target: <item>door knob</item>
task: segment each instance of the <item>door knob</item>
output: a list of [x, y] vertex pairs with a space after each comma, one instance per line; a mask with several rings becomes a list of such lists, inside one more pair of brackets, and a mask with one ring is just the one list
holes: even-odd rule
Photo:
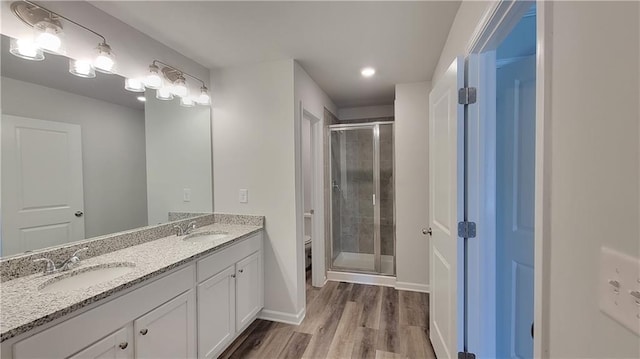
[[430, 226], [427, 230], [427, 228], [423, 228], [422, 230], [422, 234], [425, 235], [433, 236], [432, 235], [432, 230]]
[[144, 336], [145, 335], [148, 333], [148, 329], [145, 328], [145, 329], [140, 330], [140, 334]]
[[82, 211], [78, 211], [73, 214], [77, 217], [81, 217], [83, 216], [83, 212]]
[[119, 344], [120, 349], [124, 350], [125, 349], [128, 347], [128, 342], [124, 342]]

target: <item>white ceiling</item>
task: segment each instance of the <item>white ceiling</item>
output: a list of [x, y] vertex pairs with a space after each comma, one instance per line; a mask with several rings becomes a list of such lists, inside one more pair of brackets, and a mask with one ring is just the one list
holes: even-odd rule
[[[95, 6], [209, 68], [217, 68], [292, 58], [297, 60], [308, 73], [339, 107], [392, 104], [394, 99], [394, 84], [430, 80], [438, 60], [459, 5], [459, 1], [387, 2], [314, 2], [310, 1], [290, 2], [255, 2], [233, 1], [223, 2], [189, 1], [91, 1]], [[368, 80], [360, 76], [360, 68], [371, 65], [377, 69], [377, 74]]]

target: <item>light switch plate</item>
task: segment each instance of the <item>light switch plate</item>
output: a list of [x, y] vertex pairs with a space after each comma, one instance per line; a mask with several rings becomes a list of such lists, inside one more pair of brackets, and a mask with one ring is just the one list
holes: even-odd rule
[[190, 202], [191, 200], [191, 189], [189, 188], [184, 188], [183, 191], [183, 201], [186, 202]]
[[246, 189], [240, 189], [239, 192], [239, 202], [242, 203], [248, 203], [248, 190]]
[[631, 292], [640, 291], [640, 259], [616, 251], [602, 246], [601, 253], [599, 284], [599, 306], [602, 311], [616, 321], [629, 329], [636, 334], [640, 336], [640, 300], [633, 296]]

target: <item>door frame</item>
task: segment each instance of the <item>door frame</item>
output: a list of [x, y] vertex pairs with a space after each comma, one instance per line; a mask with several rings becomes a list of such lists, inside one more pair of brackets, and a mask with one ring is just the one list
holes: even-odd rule
[[[311, 133], [310, 139], [311, 165], [311, 198], [312, 208], [314, 212], [311, 217], [312, 235], [312, 286], [321, 287], [326, 283], [325, 252], [325, 245], [323, 240], [325, 236], [324, 219], [324, 171], [323, 166], [324, 162], [323, 139], [323, 120], [305, 107], [303, 101], [299, 102], [299, 117], [301, 122], [298, 127], [297, 134], [300, 144], [297, 148], [297, 167], [301, 173], [303, 166], [302, 145], [302, 121], [309, 121]], [[300, 173], [296, 187], [296, 194], [298, 206], [297, 220], [298, 224], [297, 237], [301, 248], [299, 252], [297, 270], [305, 272], [304, 245], [304, 176]], [[301, 291], [304, 292], [304, 284]]]
[[[469, 272], [488, 278], [488, 282], [483, 282], [483, 289], [490, 288], [492, 293], [471, 304], [479, 306], [485, 303], [495, 303], [495, 220], [495, 202], [489, 199], [495, 196], [495, 175], [489, 176], [491, 172], [495, 173], [495, 158], [490, 155], [495, 153], [495, 104], [495, 54], [495, 50], [534, 2], [511, 0], [500, 0], [490, 5], [475, 30], [467, 47], [467, 85], [478, 89], [477, 106], [469, 106], [470, 131], [475, 131], [476, 136], [470, 136], [470, 145], [476, 148], [477, 157], [473, 158], [469, 170], [469, 182], [477, 186], [469, 188], [469, 220], [478, 222], [476, 243], [482, 242], [483, 246], [469, 246], [470, 263]], [[540, 358], [549, 356], [549, 335], [550, 225], [551, 123], [550, 109], [551, 97], [551, 47], [553, 4], [539, 0], [536, 4], [536, 39], [537, 43], [536, 74], [535, 208], [534, 261], [534, 357]], [[496, 331], [495, 306], [489, 310], [483, 307], [481, 317], [471, 318], [482, 324], [481, 332]], [[480, 347], [483, 353], [495, 354], [495, 343], [484, 342]], [[470, 293], [480, 288], [469, 288]]]

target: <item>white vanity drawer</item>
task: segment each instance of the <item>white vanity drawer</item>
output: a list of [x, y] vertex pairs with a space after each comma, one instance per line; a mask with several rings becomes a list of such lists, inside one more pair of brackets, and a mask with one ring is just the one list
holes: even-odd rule
[[262, 232], [261, 232], [250, 237], [235, 244], [228, 248], [202, 259], [197, 262], [197, 282], [200, 283], [225, 269], [262, 248]]

